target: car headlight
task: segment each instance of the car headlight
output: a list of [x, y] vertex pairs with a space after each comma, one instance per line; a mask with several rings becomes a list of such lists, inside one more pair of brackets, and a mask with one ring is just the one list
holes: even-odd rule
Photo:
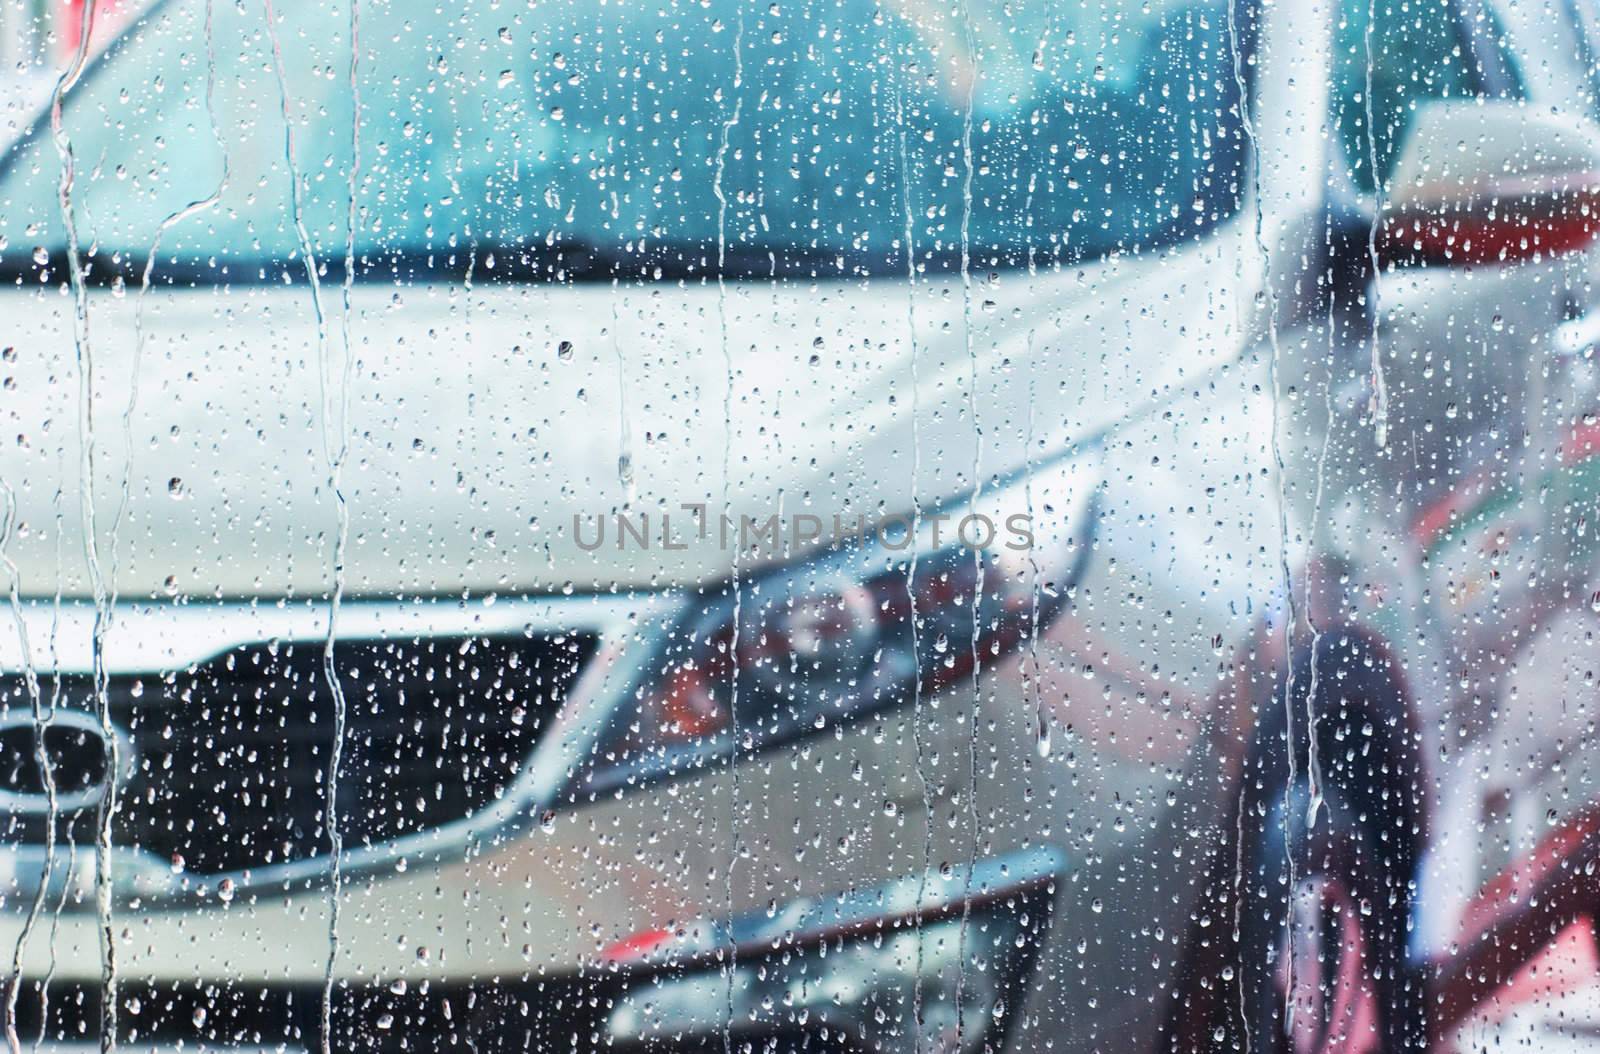
[[602, 1030], [611, 1050], [720, 1050], [724, 1034], [759, 1051], [924, 1051], [948, 1054], [999, 1048], [1044, 937], [1063, 856], [1055, 849], [1032, 849], [939, 874], [913, 876], [882, 888], [790, 903], [781, 909], [735, 918], [730, 924], [711, 920], [625, 938], [608, 958], [623, 979]]
[[986, 665], [1030, 638], [1063, 604], [1090, 551], [1095, 517], [1096, 463], [1080, 456], [999, 487], [979, 504], [923, 511], [913, 532], [909, 516], [854, 533], [812, 557], [746, 577], [735, 591], [731, 582], [695, 602], [665, 634], [599, 741], [577, 786], [599, 793], [688, 771], [733, 751], [736, 716], [741, 751], [762, 751], [910, 699], [919, 684], [924, 696], [971, 675], [973, 660]]

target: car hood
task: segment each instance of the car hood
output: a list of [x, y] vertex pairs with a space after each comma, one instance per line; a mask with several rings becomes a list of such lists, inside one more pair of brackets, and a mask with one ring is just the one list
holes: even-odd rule
[[[340, 521], [328, 457], [346, 445], [339, 490], [349, 513], [344, 575], [348, 596], [577, 592], [690, 584], [726, 577], [735, 557], [711, 530], [699, 538], [686, 504], [753, 518], [809, 512], [825, 524], [869, 522], [960, 495], [1092, 435], [1230, 358], [1242, 343], [1231, 240], [1216, 238], [1203, 249], [1107, 261], [1089, 269], [974, 274], [968, 299], [958, 275], [850, 282], [668, 282], [626, 287], [498, 282], [482, 260], [475, 281], [395, 286], [366, 281], [351, 288], [347, 328], [338, 285], [323, 285], [324, 336], [305, 283], [170, 290], [90, 290], [87, 345], [81, 359], [72, 334], [72, 298], [61, 286], [11, 292], [0, 328], [6, 353], [0, 469], [16, 514], [6, 547], [26, 595], [90, 595], [84, 509], [93, 509], [98, 564], [120, 598], [321, 596], [329, 590]], [[656, 545], [616, 544], [616, 514], [649, 517]], [[80, 360], [92, 366], [92, 419], [79, 415]], [[94, 483], [92, 505], [79, 505], [87, 435]], [[672, 517], [673, 548], [659, 543], [662, 515]], [[611, 521], [603, 545], [593, 545], [601, 520]]]

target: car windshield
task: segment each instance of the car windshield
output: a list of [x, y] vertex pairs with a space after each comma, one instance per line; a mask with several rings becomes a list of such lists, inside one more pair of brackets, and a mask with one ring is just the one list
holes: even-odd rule
[[[645, 273], [715, 264], [718, 244], [730, 270], [903, 274], [907, 233], [921, 267], [950, 265], [964, 237], [977, 264], [995, 266], [1140, 249], [1192, 236], [1236, 206], [1244, 148], [1235, 57], [1249, 35], [1219, 0], [1159, 0], [1083, 7], [976, 0], [971, 21], [985, 66], [976, 82], [954, 23], [930, 0], [828, 0], [812, 4], [561, 2], [413, 11], [372, 3], [353, 75], [347, 33], [319, 4], [292, 4], [268, 17], [258, 5], [215, 5], [213, 39], [228, 42], [209, 84], [203, 2], [172, 0], [147, 13], [101, 58], [75, 93], [64, 127], [80, 169], [74, 193], [80, 245], [95, 251], [100, 272], [141, 265], [160, 233], [160, 263], [167, 273], [273, 279], [302, 251], [342, 259], [352, 216], [355, 252], [369, 270], [398, 259], [502, 253], [503, 275], [586, 258]], [[64, 253], [51, 138], [42, 126], [10, 152], [0, 184], [0, 225], [11, 270]], [[217, 206], [182, 213], [222, 186]], [[350, 203], [348, 171], [359, 158], [358, 194]]]

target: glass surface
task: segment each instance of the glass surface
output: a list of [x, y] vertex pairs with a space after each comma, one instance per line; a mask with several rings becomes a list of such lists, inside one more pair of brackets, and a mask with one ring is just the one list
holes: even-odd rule
[[0, 1026], [12, 1051], [1048, 1054], [1386, 1054], [1588, 1049], [1600, 1014], [1595, 638], [1600, 611], [1600, 139], [1584, 28], [1566, 12], [1499, 0], [473, 0], [452, 4], [386, 0], [0, 0]]

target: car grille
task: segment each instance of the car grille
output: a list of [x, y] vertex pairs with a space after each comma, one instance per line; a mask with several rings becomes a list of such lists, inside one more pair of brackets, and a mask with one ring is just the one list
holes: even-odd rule
[[[321, 641], [251, 645], [174, 675], [111, 677], [108, 693], [111, 715], [133, 757], [124, 761], [114, 833], [116, 843], [153, 853], [190, 873], [216, 873], [302, 861], [328, 852], [327, 777], [335, 734], [335, 705], [325, 676]], [[339, 827], [346, 849], [372, 846], [470, 817], [506, 793], [596, 644], [590, 635], [561, 634], [506, 637], [443, 637], [339, 642], [334, 655], [346, 711], [337, 787]], [[44, 832], [40, 816], [12, 815], [10, 842], [37, 841]], [[85, 679], [62, 682], [59, 697], [75, 708], [92, 709], [92, 687]], [[28, 758], [0, 757], [0, 782], [25, 788]], [[60, 818], [65, 833], [80, 840], [89, 834], [92, 808]], [[12, 716], [29, 704], [20, 682], [5, 691]], [[6, 754], [18, 754], [15, 735], [0, 745]], [[47, 700], [57, 689], [48, 677], [41, 686]]]

